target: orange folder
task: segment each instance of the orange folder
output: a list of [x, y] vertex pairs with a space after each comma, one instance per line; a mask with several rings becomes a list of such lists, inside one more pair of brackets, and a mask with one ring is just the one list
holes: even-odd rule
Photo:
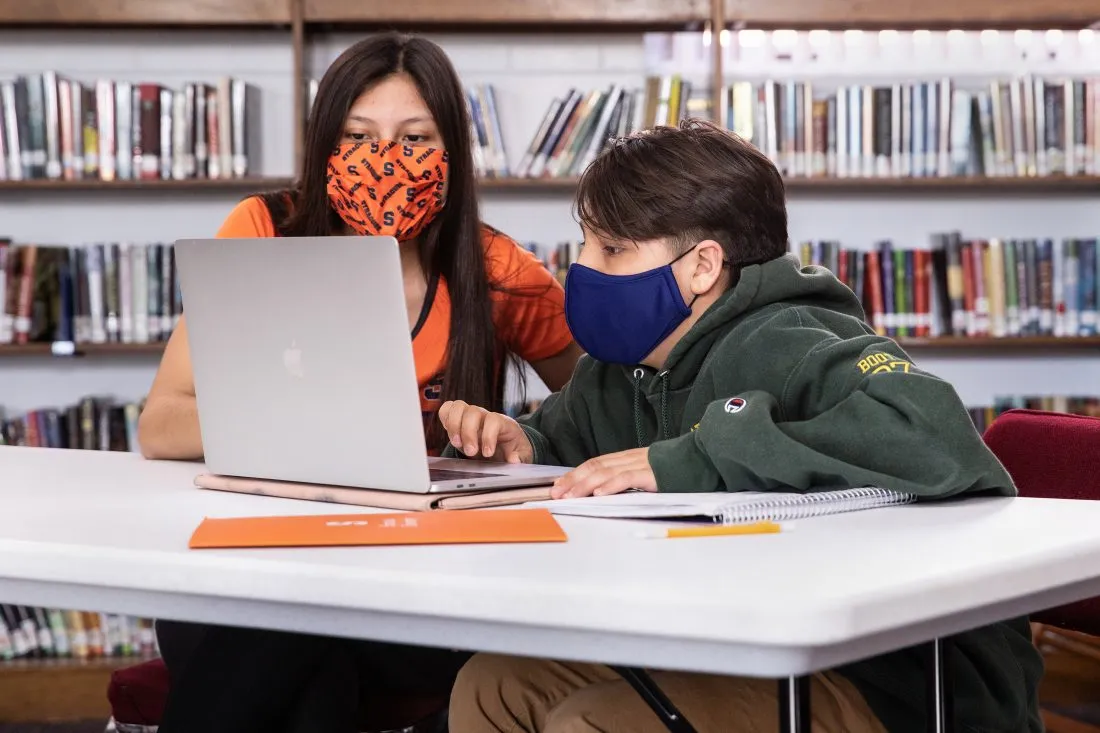
[[304, 547], [334, 546], [565, 542], [568, 537], [547, 509], [514, 509], [510, 510], [447, 510], [425, 513], [347, 514], [309, 516], [284, 516], [204, 519], [190, 539], [189, 548]]

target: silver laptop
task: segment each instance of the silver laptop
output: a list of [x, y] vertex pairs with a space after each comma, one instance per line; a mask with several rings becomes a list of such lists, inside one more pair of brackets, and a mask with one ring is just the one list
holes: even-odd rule
[[176, 258], [186, 319], [206, 464], [210, 471], [224, 475], [420, 493], [547, 485], [567, 468], [432, 458], [427, 455], [397, 241], [391, 237], [310, 237], [294, 238], [188, 239], [176, 241]]

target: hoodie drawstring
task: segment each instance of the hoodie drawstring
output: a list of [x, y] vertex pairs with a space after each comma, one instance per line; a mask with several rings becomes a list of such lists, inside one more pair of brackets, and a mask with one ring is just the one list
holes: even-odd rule
[[668, 371], [665, 371], [658, 375], [661, 382], [661, 425], [659, 439], [666, 439], [671, 438], [670, 422], [670, 418], [668, 406]]
[[[633, 373], [634, 380], [633, 403], [633, 413], [637, 447], [645, 447], [645, 437], [641, 405], [642, 399], [641, 383], [645, 372], [640, 368], [636, 368]], [[668, 403], [668, 396], [669, 388], [668, 371], [663, 371], [658, 376], [661, 383], [660, 408], [661, 412], [659, 426], [658, 440], [670, 438], [671, 434], [670, 422], [671, 420]]]

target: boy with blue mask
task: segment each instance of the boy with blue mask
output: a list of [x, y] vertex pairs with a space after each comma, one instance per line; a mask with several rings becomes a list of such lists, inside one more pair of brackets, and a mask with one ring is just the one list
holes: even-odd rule
[[[982, 441], [951, 385], [917, 368], [895, 342], [873, 334], [857, 296], [825, 269], [800, 267], [788, 250], [784, 184], [774, 165], [754, 147], [709, 123], [689, 121], [676, 128], [658, 128], [618, 141], [596, 159], [581, 178], [576, 205], [586, 243], [566, 279], [566, 316], [575, 339], [586, 352], [565, 388], [546, 399], [538, 411], [517, 421], [462, 402], [444, 403], [439, 414], [456, 452], [467, 456], [572, 466], [553, 488], [555, 498], [643, 491], [811, 491], [821, 487], [879, 485], [930, 499], [965, 494], [1015, 495], [1013, 481]], [[626, 682], [605, 666], [477, 654], [465, 667], [452, 693], [451, 726], [457, 731], [601, 731], [662, 732], [662, 724]], [[1036, 694], [1043, 666], [1024, 617], [951, 637], [956, 719], [958, 729], [1041, 732]], [[922, 648], [912, 648], [861, 661], [812, 676], [814, 730], [841, 733], [926, 731]], [[655, 673], [656, 679], [700, 733], [775, 729], [778, 705], [773, 681], [671, 673]]]

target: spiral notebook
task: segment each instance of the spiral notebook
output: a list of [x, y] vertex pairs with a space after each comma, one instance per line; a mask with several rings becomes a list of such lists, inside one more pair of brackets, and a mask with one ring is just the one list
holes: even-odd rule
[[861, 487], [830, 490], [817, 490], [805, 493], [781, 492], [751, 492], [664, 493], [632, 492], [608, 496], [529, 502], [524, 506], [545, 508], [555, 514], [602, 518], [640, 519], [707, 519], [724, 525], [763, 521], [781, 522], [911, 503], [917, 500], [916, 495], [875, 487]]

